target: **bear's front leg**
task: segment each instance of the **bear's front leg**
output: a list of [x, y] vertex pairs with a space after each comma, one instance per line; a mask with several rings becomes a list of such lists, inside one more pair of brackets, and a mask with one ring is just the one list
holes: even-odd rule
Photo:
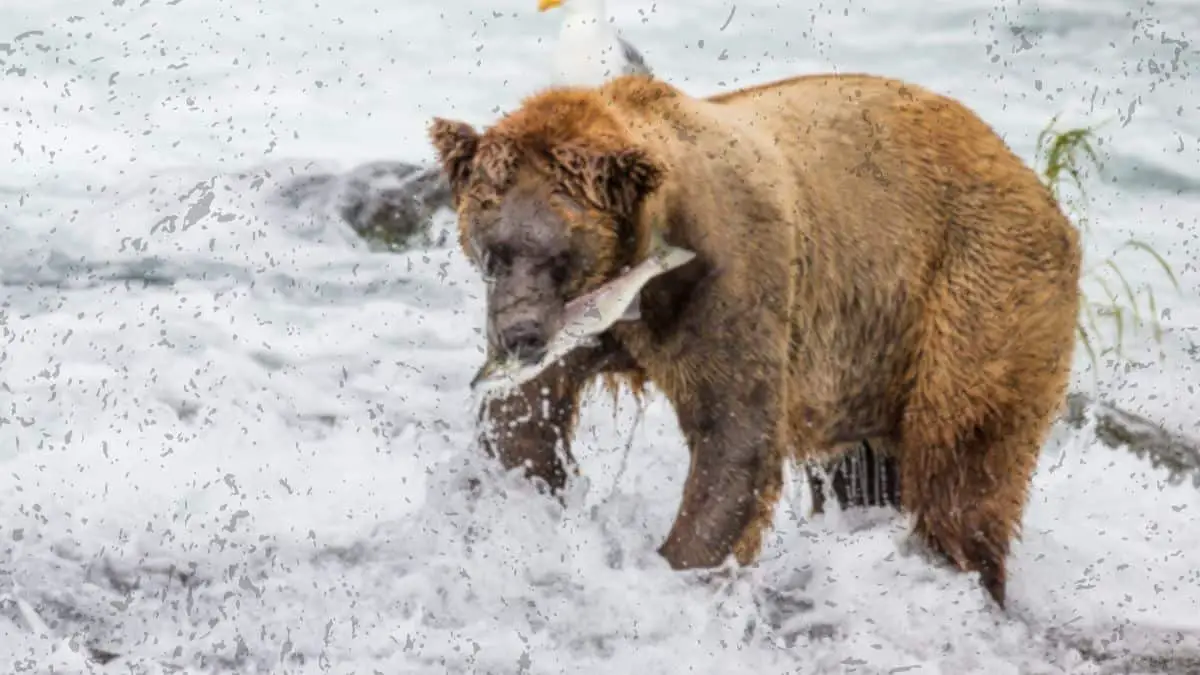
[[675, 569], [720, 566], [732, 552], [742, 566], [752, 563], [758, 554], [764, 532], [769, 526], [782, 483], [783, 436], [783, 384], [776, 368], [757, 368], [742, 372], [731, 372], [725, 377], [708, 378], [675, 402], [678, 419], [690, 446], [691, 462], [680, 509], [671, 531], [659, 551]]

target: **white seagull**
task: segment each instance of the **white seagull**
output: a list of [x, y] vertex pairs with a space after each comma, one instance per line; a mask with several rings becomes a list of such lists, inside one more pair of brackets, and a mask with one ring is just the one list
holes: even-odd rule
[[652, 74], [642, 55], [633, 45], [621, 38], [608, 19], [604, 0], [538, 0], [538, 9], [543, 12], [561, 6], [565, 13], [558, 43], [555, 47], [553, 74], [556, 85], [599, 86], [609, 79], [628, 74]]

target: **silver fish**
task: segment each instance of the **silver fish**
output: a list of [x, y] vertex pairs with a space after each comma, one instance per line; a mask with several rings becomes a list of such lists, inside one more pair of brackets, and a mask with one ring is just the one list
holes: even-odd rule
[[618, 321], [635, 321], [640, 319], [640, 291], [650, 280], [685, 264], [695, 257], [694, 252], [667, 244], [656, 229], [652, 235], [651, 252], [644, 260], [615, 279], [569, 302], [565, 308], [563, 325], [550, 342], [540, 362], [526, 364], [515, 358], [489, 360], [479, 370], [470, 384], [472, 390], [512, 389], [527, 382], [576, 348], [599, 345], [597, 337]]

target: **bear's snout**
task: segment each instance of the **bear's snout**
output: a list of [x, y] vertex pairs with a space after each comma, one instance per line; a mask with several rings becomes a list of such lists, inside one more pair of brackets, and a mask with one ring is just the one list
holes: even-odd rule
[[509, 324], [498, 333], [501, 348], [507, 355], [514, 356], [522, 361], [530, 363], [540, 361], [546, 351], [548, 336], [543, 323], [532, 319], [522, 319]]

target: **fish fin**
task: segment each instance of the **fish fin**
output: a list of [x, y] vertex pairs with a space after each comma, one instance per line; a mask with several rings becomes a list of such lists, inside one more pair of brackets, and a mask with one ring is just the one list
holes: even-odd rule
[[635, 295], [632, 300], [626, 308], [619, 320], [622, 321], [637, 321], [641, 319], [640, 306], [640, 293]]

